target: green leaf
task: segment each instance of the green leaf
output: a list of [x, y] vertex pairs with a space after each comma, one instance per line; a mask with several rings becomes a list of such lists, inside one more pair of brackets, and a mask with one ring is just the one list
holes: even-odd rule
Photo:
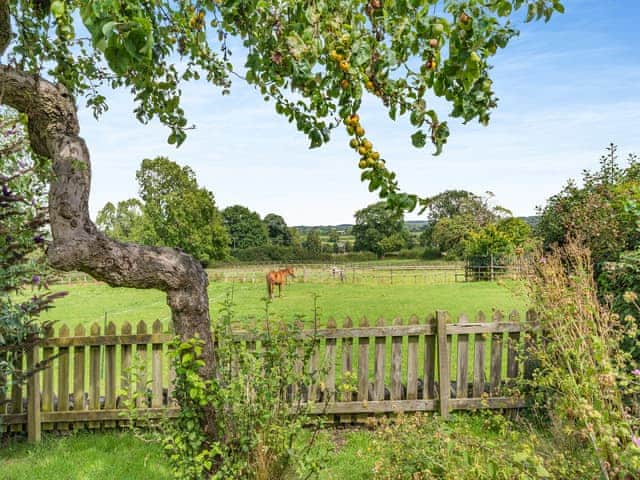
[[310, 145], [310, 149], [316, 148], [321, 146], [323, 143], [323, 138], [321, 132], [317, 129], [312, 129], [309, 133], [309, 137], [311, 141]]
[[498, 5], [497, 12], [499, 16], [507, 16], [511, 14], [512, 10], [512, 6], [510, 1], [506, 0], [504, 0]]
[[423, 148], [426, 144], [427, 135], [421, 130], [420, 130], [416, 132], [411, 136], [411, 140], [414, 147], [419, 148]]
[[104, 24], [101, 29], [104, 36], [108, 39], [111, 35], [117, 23], [116, 21], [111, 21]]
[[543, 465], [539, 464], [536, 468], [536, 475], [540, 478], [549, 478], [552, 476], [551, 475], [546, 469]]
[[51, 3], [50, 10], [52, 15], [56, 18], [60, 18], [64, 15], [65, 11], [65, 6], [64, 1], [59, 0], [55, 0]]
[[425, 115], [423, 111], [419, 111], [413, 110], [410, 115], [410, 121], [412, 125], [417, 127], [421, 126], [424, 122], [424, 117]]

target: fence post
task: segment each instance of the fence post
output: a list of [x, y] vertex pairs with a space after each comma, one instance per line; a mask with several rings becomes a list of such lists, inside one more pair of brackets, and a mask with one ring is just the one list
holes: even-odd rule
[[[41, 438], [41, 422], [40, 401], [39, 372], [34, 372], [29, 378], [27, 384], [27, 396], [28, 400], [27, 407], [27, 421], [28, 441], [31, 443], [40, 442]], [[27, 353], [27, 369], [30, 370], [36, 367], [39, 361], [39, 347], [36, 345], [30, 348]]]
[[447, 419], [449, 414], [450, 384], [450, 366], [447, 341], [447, 312], [438, 310], [436, 314], [437, 324], [438, 357], [439, 369], [439, 385], [440, 413], [443, 419]]

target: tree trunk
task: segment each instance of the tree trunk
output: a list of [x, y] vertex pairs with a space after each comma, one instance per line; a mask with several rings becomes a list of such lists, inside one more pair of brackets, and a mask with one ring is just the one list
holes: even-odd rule
[[[211, 330], [207, 289], [208, 281], [205, 271], [197, 261], [183, 252], [170, 248], [159, 248], [119, 242], [108, 238], [96, 228], [89, 215], [88, 200], [90, 191], [91, 169], [89, 152], [84, 141], [79, 135], [79, 126], [74, 101], [63, 86], [57, 85], [9, 66], [0, 65], [0, 104], [5, 104], [27, 115], [30, 143], [35, 153], [51, 159], [53, 174], [50, 186], [49, 199], [50, 222], [53, 241], [47, 252], [51, 265], [64, 271], [75, 270], [83, 271], [112, 286], [128, 287], [145, 289], [152, 288], [166, 292], [176, 333], [184, 340], [198, 336], [204, 341], [203, 353], [205, 365], [201, 372], [203, 378], [211, 378], [214, 372], [214, 349]], [[213, 412], [207, 412], [207, 423], [204, 427], [209, 435], [214, 435]], [[5, 2], [0, 0], [0, 10]]]

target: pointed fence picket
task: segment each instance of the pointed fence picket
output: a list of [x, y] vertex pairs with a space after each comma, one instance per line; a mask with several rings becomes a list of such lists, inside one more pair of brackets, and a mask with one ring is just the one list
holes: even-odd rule
[[[529, 311], [523, 321], [516, 311], [506, 317], [500, 312], [494, 312], [489, 323], [481, 311], [473, 319], [463, 313], [453, 324], [447, 312], [439, 311], [423, 320], [414, 315], [406, 323], [399, 317], [390, 322], [380, 318], [374, 323], [363, 317], [356, 327], [348, 316], [340, 329], [333, 318], [327, 321], [326, 328], [300, 331], [299, 338], [312, 341], [308, 364], [303, 365], [303, 346], [299, 346], [299, 360], [295, 367], [300, 373], [304, 369], [311, 374], [308, 385], [290, 385], [290, 395], [302, 394], [312, 413], [333, 416], [337, 422], [352, 422], [365, 415], [406, 411], [439, 411], [445, 418], [453, 409], [520, 408], [526, 404], [522, 396], [512, 393], [519, 376], [530, 377], [534, 366], [527, 354], [536, 345], [536, 316]], [[174, 335], [168, 327], [157, 320], [151, 326], [140, 320], [134, 330], [128, 321], [121, 325], [119, 334], [111, 321], [102, 331], [98, 324], [90, 325], [88, 336], [85, 326], [77, 325], [71, 334], [66, 324], [48, 332], [42, 345], [27, 352], [15, 354], [12, 360], [19, 369], [36, 364], [40, 359], [48, 361], [47, 368], [30, 377], [26, 389], [4, 378], [12, 387], [0, 395], [0, 432], [18, 432], [26, 430], [31, 440], [38, 440], [41, 430], [62, 430], [86, 428], [111, 428], [128, 423], [127, 411], [132, 406], [149, 419], [175, 415], [178, 408], [173, 397], [172, 384], [175, 375], [166, 356]], [[263, 337], [258, 333], [236, 331], [233, 340], [245, 344], [247, 350], [259, 355]]]

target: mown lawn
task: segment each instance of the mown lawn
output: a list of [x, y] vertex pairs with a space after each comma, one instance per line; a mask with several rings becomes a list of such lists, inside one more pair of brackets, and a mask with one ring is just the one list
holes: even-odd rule
[[[126, 432], [96, 433], [80, 433], [63, 437], [47, 435], [40, 445], [30, 445], [23, 441], [14, 441], [0, 446], [0, 480], [167, 480], [172, 478], [169, 465], [158, 444], [142, 442]], [[376, 438], [376, 431], [363, 428], [351, 429], [329, 429], [322, 431], [316, 442], [312, 447], [325, 454], [319, 480], [367, 480], [373, 478], [381, 460], [398, 454], [394, 449], [399, 445], [388, 445]], [[522, 444], [524, 438], [531, 436], [540, 436], [541, 440], [533, 447], [542, 458], [550, 459], [562, 450], [566, 460], [584, 467], [590, 474], [582, 478], [596, 478], [598, 472], [588, 451], [566, 450], [543, 431], [527, 429], [509, 432], [495, 430], [485, 415], [476, 414], [454, 414], [451, 421], [441, 427], [444, 434], [442, 441], [451, 443], [455, 438], [465, 438], [465, 445], [484, 445], [488, 442], [503, 451], [518, 452], [529, 447]], [[427, 451], [429, 447], [425, 446], [425, 455], [445, 455], [440, 460], [447, 465], [474, 463], [471, 452], [467, 452], [462, 446], [441, 450]], [[458, 480], [476, 480], [476, 475], [470, 467]], [[409, 446], [420, 451], [420, 442], [424, 441], [416, 431], [415, 443]], [[499, 475], [501, 467], [497, 466], [495, 478], [508, 478]], [[441, 422], [439, 416], [434, 416], [428, 421]], [[496, 452], [496, 463], [500, 465], [500, 453]], [[411, 437], [405, 437], [405, 441], [413, 442]], [[519, 478], [539, 478], [527, 476]]]
[[13, 442], [6, 444], [0, 444], [0, 480], [142, 480], [146, 479], [163, 480], [173, 478], [160, 446], [143, 442], [126, 433], [79, 433], [68, 436], [45, 436], [43, 442], [37, 445], [31, 445], [24, 442]]

